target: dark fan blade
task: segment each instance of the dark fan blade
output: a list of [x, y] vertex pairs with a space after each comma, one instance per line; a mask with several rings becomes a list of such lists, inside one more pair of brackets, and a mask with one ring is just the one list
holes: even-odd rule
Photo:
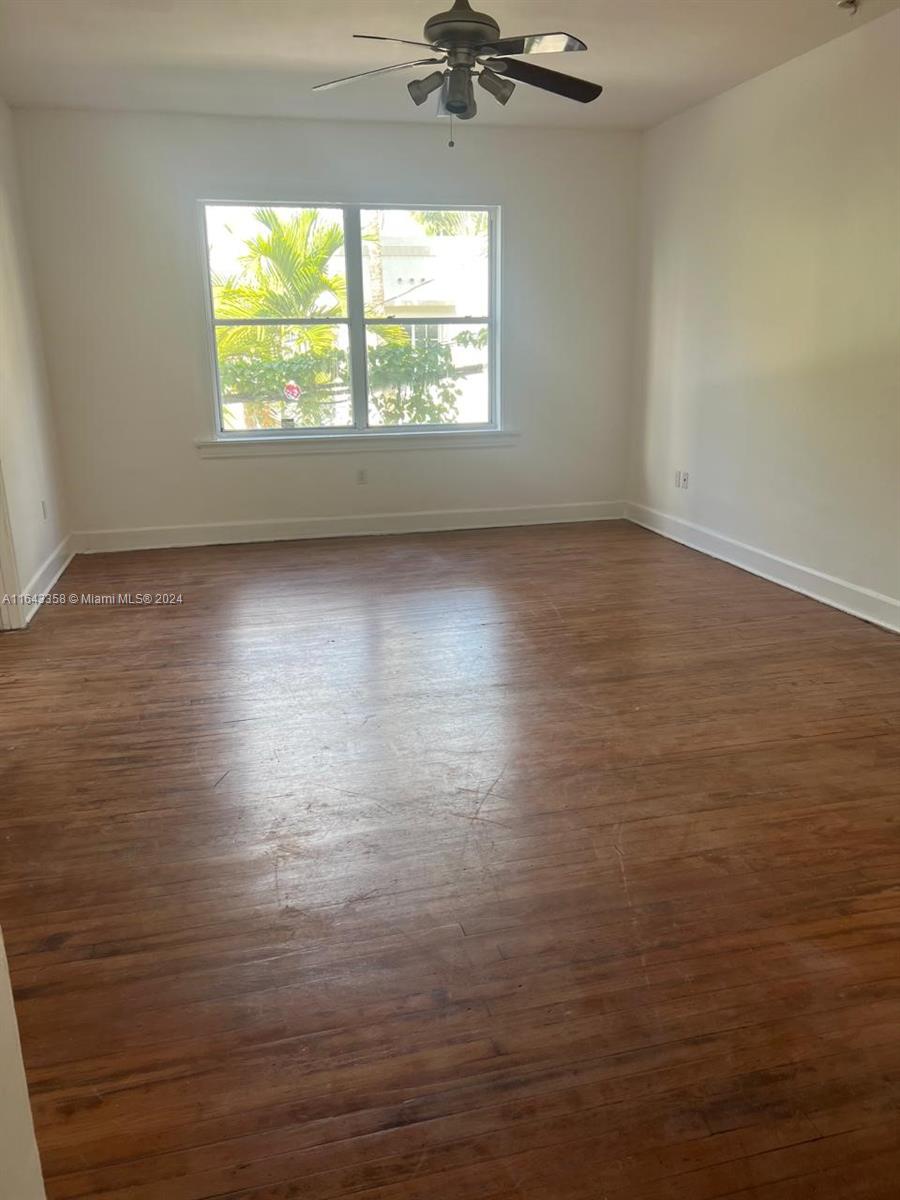
[[367, 77], [398, 70], [438, 63], [443, 63], [445, 59], [432, 57], [405, 62], [367, 71], [314, 86], [312, 91], [321, 91], [326, 90]]
[[584, 42], [570, 34], [559, 32], [503, 38], [492, 44], [481, 48], [479, 53], [500, 56], [579, 51], [588, 49]]
[[581, 103], [588, 103], [596, 99], [602, 92], [602, 86], [571, 76], [532, 64], [512, 59], [498, 60], [488, 59], [488, 65], [497, 73]]
[[353, 37], [357, 39], [374, 40], [415, 46], [432, 50], [437, 49], [433, 44], [417, 41], [389, 37], [385, 37], [378, 35], [368, 35], [354, 34]]

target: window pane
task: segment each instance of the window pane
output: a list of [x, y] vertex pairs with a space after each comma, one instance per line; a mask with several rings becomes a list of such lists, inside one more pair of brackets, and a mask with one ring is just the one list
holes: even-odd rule
[[369, 399], [369, 423], [373, 426], [487, 424], [490, 420], [487, 324], [458, 325], [454, 324], [391, 325], [372, 323], [367, 328], [367, 360]]
[[229, 431], [266, 430], [353, 425], [347, 325], [330, 325], [263, 325], [217, 326], [216, 336], [223, 428]]
[[489, 314], [489, 223], [487, 211], [439, 210], [428, 211], [387, 209], [361, 211], [366, 315], [371, 317], [450, 316], [487, 318]]
[[214, 315], [219, 319], [334, 317], [346, 316], [346, 277], [343, 220], [341, 209], [207, 205], [206, 216]]

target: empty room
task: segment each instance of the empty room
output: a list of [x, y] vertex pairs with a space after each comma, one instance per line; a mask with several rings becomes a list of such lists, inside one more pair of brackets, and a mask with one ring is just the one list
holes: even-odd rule
[[357, 0], [0, 0], [0, 1200], [895, 1200], [900, 1176], [900, 0], [442, 0]]

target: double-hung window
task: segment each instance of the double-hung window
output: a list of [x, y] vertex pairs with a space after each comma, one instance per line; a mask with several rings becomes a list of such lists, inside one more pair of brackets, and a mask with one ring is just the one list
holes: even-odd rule
[[206, 203], [204, 209], [210, 290], [218, 436], [259, 437], [393, 433], [497, 428], [495, 299], [496, 287], [497, 214], [492, 208], [414, 208]]

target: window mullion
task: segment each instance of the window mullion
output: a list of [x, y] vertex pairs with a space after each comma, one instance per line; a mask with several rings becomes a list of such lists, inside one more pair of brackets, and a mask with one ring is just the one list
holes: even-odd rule
[[363, 263], [360, 208], [356, 206], [345, 206], [344, 212], [345, 252], [351, 369], [351, 381], [354, 427], [361, 430], [366, 429], [368, 425], [367, 369], [366, 354], [366, 327], [364, 307]]

